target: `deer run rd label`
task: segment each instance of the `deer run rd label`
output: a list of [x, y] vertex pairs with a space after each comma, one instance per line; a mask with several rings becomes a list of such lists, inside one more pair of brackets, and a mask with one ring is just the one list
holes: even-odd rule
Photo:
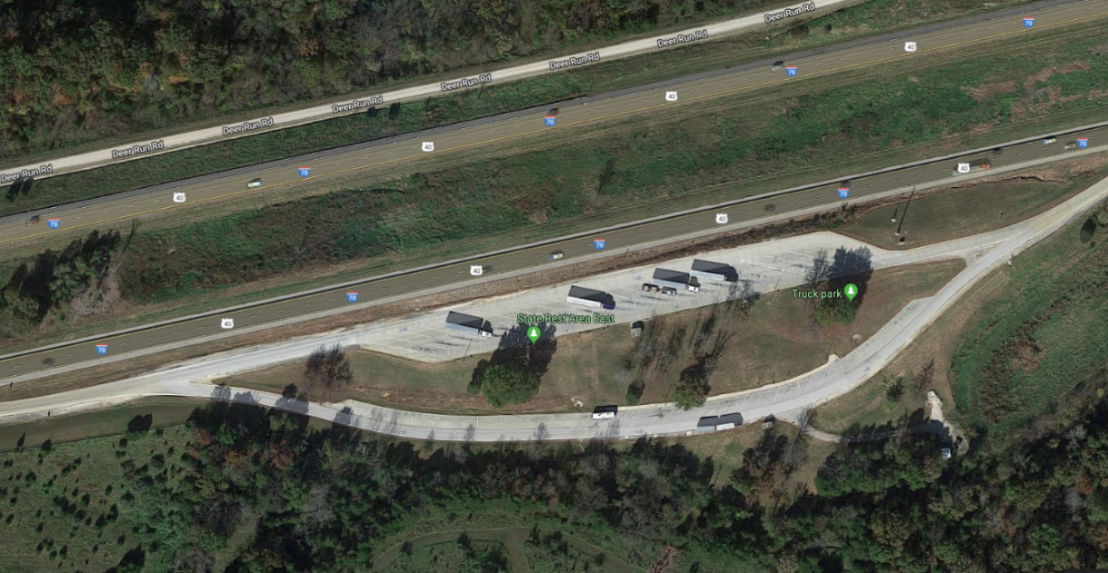
[[165, 149], [164, 140], [158, 140], [145, 145], [138, 144], [126, 149], [112, 150], [112, 158], [121, 158], [139, 155]]
[[231, 135], [274, 126], [274, 122], [272, 116], [255, 121], [248, 121], [239, 125], [229, 126], [224, 126], [222, 129], [223, 135]]

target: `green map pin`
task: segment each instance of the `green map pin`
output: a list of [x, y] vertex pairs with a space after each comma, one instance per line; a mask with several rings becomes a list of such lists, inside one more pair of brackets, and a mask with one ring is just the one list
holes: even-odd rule
[[540, 329], [535, 326], [530, 326], [527, 332], [527, 336], [534, 344], [540, 338], [541, 334]]
[[856, 285], [852, 284], [847, 284], [844, 288], [845, 295], [851, 302], [856, 296], [858, 291]]

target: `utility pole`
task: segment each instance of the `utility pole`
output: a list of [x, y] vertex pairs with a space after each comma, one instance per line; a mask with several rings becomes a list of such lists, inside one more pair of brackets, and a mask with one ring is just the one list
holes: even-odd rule
[[904, 211], [900, 218], [900, 222], [896, 231], [895, 234], [898, 238], [900, 236], [904, 220], [906, 219], [906, 215], [909, 207], [910, 207], [910, 203], [915, 191], [915, 186], [913, 186], [913, 189], [909, 196], [905, 205]]

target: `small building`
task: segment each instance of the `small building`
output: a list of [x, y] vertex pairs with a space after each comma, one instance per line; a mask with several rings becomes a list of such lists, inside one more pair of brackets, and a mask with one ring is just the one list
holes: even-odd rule
[[775, 417], [773, 415], [769, 415], [764, 418], [762, 425], [762, 429], [769, 429], [773, 427], [775, 421]]
[[948, 447], [944, 447], [941, 451], [941, 456], [943, 460], [949, 460], [952, 456], [952, 452], [950, 448]]
[[445, 326], [447, 329], [488, 338], [492, 336], [491, 330], [486, 328], [484, 319], [482, 318], [453, 311], [449, 311], [446, 320]]
[[644, 325], [642, 321], [636, 321], [631, 324], [630, 331], [631, 337], [638, 337], [641, 335]]
[[568, 302], [596, 308], [601, 308], [611, 310], [615, 308], [614, 297], [605, 292], [578, 286], [571, 286], [569, 292], [567, 299]]
[[733, 282], [737, 281], [737, 271], [730, 265], [697, 259], [693, 259], [691, 275], [702, 279], [726, 282]]
[[694, 292], [699, 292], [699, 282], [687, 273], [658, 268], [654, 271], [653, 278], [653, 282], [663, 287], [669, 287], [681, 290], [686, 290]]

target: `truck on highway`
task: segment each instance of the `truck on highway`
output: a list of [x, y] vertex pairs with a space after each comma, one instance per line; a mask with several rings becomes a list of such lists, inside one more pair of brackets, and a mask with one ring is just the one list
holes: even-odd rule
[[468, 334], [476, 335], [485, 338], [490, 338], [492, 335], [491, 331], [485, 327], [485, 320], [479, 317], [474, 316], [452, 311], [449, 311], [446, 320], [445, 327], [448, 329]]
[[37, 224], [41, 221], [41, 217], [39, 215], [35, 215], [28, 218], [24, 226], [28, 226]]

